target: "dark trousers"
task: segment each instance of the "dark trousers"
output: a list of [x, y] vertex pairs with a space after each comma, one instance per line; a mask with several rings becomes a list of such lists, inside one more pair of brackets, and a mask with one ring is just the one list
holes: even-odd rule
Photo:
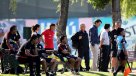
[[36, 76], [40, 76], [40, 57], [38, 56], [36, 57], [28, 57], [28, 60], [30, 72], [30, 76], [33, 76], [34, 72], [34, 67], [35, 65], [36, 72]]
[[80, 47], [79, 49], [78, 47], [78, 58], [79, 56], [82, 60], [84, 56], [85, 61], [86, 69], [90, 69], [90, 65], [89, 67], [90, 61], [89, 52], [89, 48], [84, 48]]
[[104, 72], [108, 71], [109, 57], [109, 53], [110, 55], [109, 51], [110, 53], [109, 46], [107, 45], [102, 45], [102, 47], [100, 51], [100, 55], [99, 66], [99, 71], [104, 71]]

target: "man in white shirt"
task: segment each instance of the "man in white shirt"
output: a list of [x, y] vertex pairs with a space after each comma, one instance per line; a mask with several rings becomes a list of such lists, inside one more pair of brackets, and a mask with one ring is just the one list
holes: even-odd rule
[[99, 67], [99, 71], [108, 72], [108, 61], [110, 49], [109, 44], [110, 46], [110, 41], [108, 33], [110, 30], [110, 24], [105, 24], [104, 29], [101, 33], [100, 36], [100, 49], [101, 49], [100, 53], [101, 51], [100, 56]]

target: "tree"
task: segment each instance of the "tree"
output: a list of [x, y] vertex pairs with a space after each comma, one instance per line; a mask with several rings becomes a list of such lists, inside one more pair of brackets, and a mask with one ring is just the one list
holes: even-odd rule
[[121, 0], [121, 7], [122, 11], [121, 9], [122, 15], [123, 17], [128, 18], [134, 16], [136, 16], [136, 9], [135, 11], [136, 7], [136, 0]]
[[121, 18], [120, 5], [120, 0], [96, 0], [98, 1], [94, 0], [88, 0], [89, 3], [96, 9], [101, 9], [101, 10], [105, 8], [105, 6], [111, 2], [112, 4], [112, 14], [113, 28], [116, 21], [120, 21], [121, 23]]
[[135, 3], [136, 5], [136, 0], [88, 0], [88, 4], [89, 3], [96, 9], [104, 9], [105, 6], [111, 2], [112, 6], [112, 14], [113, 26], [114, 28], [115, 21], [120, 21], [121, 23], [121, 15], [126, 18], [128, 18], [136, 15], [136, 11], [133, 9], [136, 9]]
[[69, 0], [61, 0], [60, 14], [60, 15], [57, 25], [57, 37], [60, 38], [60, 36], [65, 35], [66, 37], [66, 28], [68, 16], [69, 2]]

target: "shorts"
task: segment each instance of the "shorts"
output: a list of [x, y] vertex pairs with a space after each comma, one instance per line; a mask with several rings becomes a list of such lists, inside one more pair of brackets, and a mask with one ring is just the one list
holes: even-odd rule
[[117, 49], [114, 49], [112, 52], [112, 57], [117, 57]]
[[126, 60], [127, 57], [126, 56], [123, 51], [124, 50], [119, 50], [117, 56], [118, 60]]
[[48, 64], [49, 63], [50, 63], [52, 59], [53, 58], [44, 58]]
[[68, 59], [71, 59], [72, 58], [76, 60], [78, 58], [72, 55], [70, 55], [65, 57]]

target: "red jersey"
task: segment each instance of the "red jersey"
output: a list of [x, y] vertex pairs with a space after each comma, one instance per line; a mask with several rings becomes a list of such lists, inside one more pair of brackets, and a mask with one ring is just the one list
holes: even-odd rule
[[54, 31], [53, 31], [49, 29], [45, 30], [42, 34], [44, 37], [44, 42], [48, 45], [43, 46], [45, 47], [43, 48], [54, 49], [54, 41], [53, 43], [54, 35]]

